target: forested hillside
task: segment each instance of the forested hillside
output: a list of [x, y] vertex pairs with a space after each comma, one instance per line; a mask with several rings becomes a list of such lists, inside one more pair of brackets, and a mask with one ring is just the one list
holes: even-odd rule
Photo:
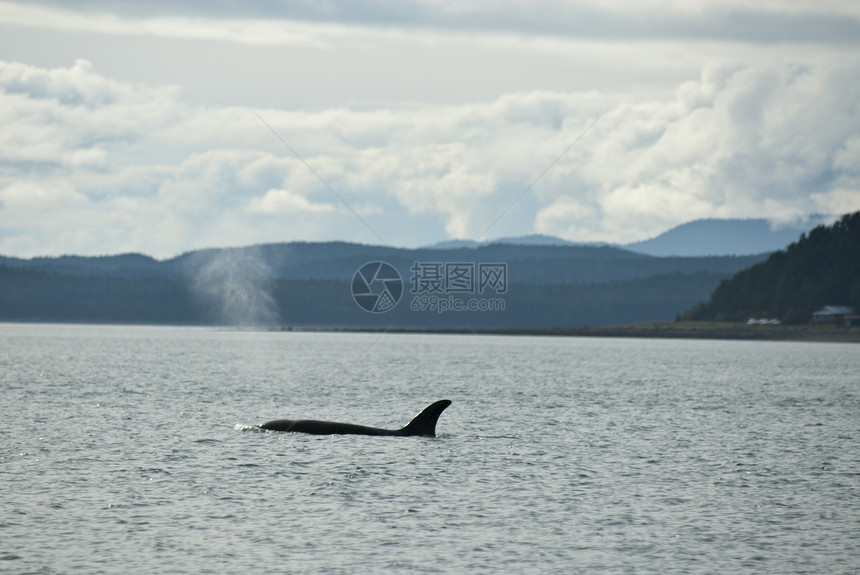
[[706, 303], [700, 303], [686, 312], [682, 319], [691, 320], [743, 321], [751, 317], [776, 317], [787, 323], [807, 323], [813, 311], [825, 305], [849, 306], [860, 311], [860, 211], [844, 216], [831, 226], [818, 226], [785, 249], [771, 254], [767, 260], [737, 273], [729, 279], [722, 281]]
[[594, 283], [544, 285], [511, 284], [503, 297], [504, 309], [475, 313], [439, 312], [430, 308], [418, 309], [421, 299], [405, 294], [402, 302], [386, 314], [370, 314], [358, 307], [351, 296], [349, 282], [333, 280], [261, 280], [248, 283], [235, 290], [219, 285], [215, 291], [201, 290], [198, 285], [177, 279], [128, 278], [59, 275], [37, 271], [0, 266], [0, 321], [187, 324], [202, 325], [252, 325], [278, 327], [442, 329], [565, 328], [672, 319], [682, 310], [708, 294], [724, 274], [705, 273], [656, 275], [640, 279]]
[[652, 257], [609, 246], [558, 246], [490, 244], [476, 248], [450, 249], [407, 249], [337, 242], [313, 243], [294, 242], [233, 248], [199, 250], [161, 261], [141, 254], [126, 254], [96, 257], [66, 256], [23, 259], [0, 256], [0, 266], [12, 269], [23, 269], [67, 276], [176, 279], [189, 281], [215, 270], [232, 270], [237, 273], [249, 273], [270, 279], [349, 281], [360, 266], [369, 261], [386, 261], [407, 277], [413, 262], [502, 262], [507, 264], [511, 283], [534, 284], [594, 283], [642, 278], [654, 275], [708, 273], [728, 276], [764, 259], [767, 255], [699, 257]]
[[[70, 256], [25, 259], [0, 257], [0, 321], [106, 322], [351, 328], [388, 327], [440, 329], [517, 328], [565, 328], [675, 319], [679, 313], [707, 297], [722, 279], [764, 259], [765, 255], [737, 257], [651, 257], [608, 246], [509, 245], [495, 244], [465, 249], [403, 249], [336, 242], [296, 243], [194, 251], [165, 261], [138, 254], [92, 257]], [[373, 261], [385, 262], [399, 272], [404, 292], [401, 302], [384, 314], [367, 313], [352, 297], [353, 279], [358, 269]], [[504, 269], [505, 290], [482, 292], [475, 283], [438, 284], [436, 291], [418, 291], [418, 280], [429, 281], [426, 269], [441, 271], [445, 265], [470, 270], [480, 280], [480, 266], [486, 264]], [[488, 305], [491, 298], [502, 309], [430, 312], [431, 302], [439, 301]]]

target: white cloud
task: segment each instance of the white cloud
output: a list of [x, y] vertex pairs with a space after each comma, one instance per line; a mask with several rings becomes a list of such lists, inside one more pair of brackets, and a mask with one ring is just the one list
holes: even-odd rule
[[[422, 245], [447, 237], [475, 238], [501, 214], [604, 108], [609, 108], [602, 120], [489, 230], [487, 237], [541, 232], [577, 241], [627, 242], [644, 238], [691, 219], [703, 217], [768, 217], [784, 220], [812, 213], [834, 214], [860, 208], [860, 178], [857, 171], [860, 135], [860, 63], [851, 60], [839, 64], [705, 67], [699, 80], [678, 86], [673, 97], [660, 99], [586, 92], [527, 91], [462, 105], [394, 107], [360, 111], [346, 108], [300, 111], [269, 108], [256, 111], [269, 126], [302, 156], [324, 182], [278, 140], [249, 108], [190, 105], [176, 88], [133, 84], [106, 77], [84, 60], [65, 68], [47, 69], [19, 63], [0, 63], [0, 117], [8, 128], [0, 134], [0, 253], [11, 255], [140, 251], [165, 258], [190, 249], [276, 241], [337, 239], [375, 243], [377, 234], [393, 245]], [[340, 200], [365, 217], [373, 233]]]
[[[598, 125], [599, 139], [584, 167], [586, 182], [592, 185], [577, 200], [599, 208], [603, 224], [591, 229], [591, 239], [636, 240], [645, 232], [656, 233], [687, 220], [702, 217], [784, 217], [798, 213], [835, 213], [860, 207], [860, 188], [842, 185], [845, 175], [833, 168], [847, 153], [860, 130], [858, 63], [852, 62], [834, 66], [805, 67], [705, 69], [701, 81], [681, 86], [675, 100], [621, 105], [609, 113], [608, 122]], [[564, 227], [551, 228], [552, 215], [567, 208], [569, 200], [560, 198], [558, 211], [550, 206], [539, 221], [542, 233], [563, 233]]]
[[87, 197], [76, 190], [66, 183], [57, 182], [50, 186], [41, 185], [37, 182], [18, 180], [0, 190], [0, 200], [6, 209], [14, 210], [22, 216], [37, 215], [46, 206], [51, 206], [56, 209], [65, 210], [73, 209], [89, 203]]
[[0, 19], [14, 25], [105, 34], [155, 35], [171, 38], [221, 40], [253, 45], [298, 45], [316, 47], [373, 42], [381, 36], [393, 39], [408, 37], [420, 42], [435, 43], [471, 37], [470, 41], [506, 46], [516, 43], [521, 49], [559, 47], [559, 39], [600, 38], [619, 41], [672, 39], [734, 41], [761, 43], [793, 41], [816, 42], [858, 42], [860, 10], [854, 3], [837, 0], [764, 1], [753, 4], [740, 0], [706, 0], [693, 3], [674, 0], [614, 0], [601, 2], [544, 0], [488, 2], [481, 0], [452, 2], [422, 1], [410, 2], [342, 1], [273, 3], [264, 1], [235, 3], [163, 2], [113, 2], [107, 0], [80, 2], [0, 2]]
[[0, 132], [0, 148], [6, 161], [55, 164], [61, 166], [104, 165], [109, 155], [108, 148], [133, 146], [151, 127], [151, 122], [164, 125], [174, 119], [182, 109], [175, 99], [176, 89], [172, 87], [152, 88], [119, 83], [97, 73], [90, 62], [77, 59], [72, 67], [49, 70], [16, 62], [0, 62], [0, 90], [3, 94], [3, 102], [0, 106], [0, 119], [7, 128]]
[[250, 18], [234, 21], [216, 17], [210, 18], [193, 15], [177, 15], [166, 17], [153, 15], [131, 16], [113, 13], [114, 6], [104, 5], [100, 11], [80, 12], [66, 4], [61, 7], [41, 6], [31, 3], [0, 2], [0, 16], [4, 22], [21, 26], [79, 32], [119, 35], [151, 35], [173, 38], [215, 40], [224, 40], [254, 45], [286, 45], [323, 46], [346, 35], [346, 28], [340, 25], [324, 24], [309, 24], [304, 22], [274, 21], [257, 18]]
[[252, 213], [260, 213], [272, 215], [288, 214], [292, 215], [309, 214], [315, 214], [334, 211], [334, 206], [328, 203], [313, 204], [301, 195], [282, 189], [270, 189], [261, 197], [251, 199], [248, 210]]
[[860, 133], [848, 138], [845, 143], [844, 147], [836, 151], [833, 158], [833, 168], [848, 174], [860, 175]]

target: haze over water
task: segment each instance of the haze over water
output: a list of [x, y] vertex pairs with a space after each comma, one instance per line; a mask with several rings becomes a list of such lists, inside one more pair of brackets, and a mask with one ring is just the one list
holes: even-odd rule
[[[860, 450], [858, 446], [860, 347], [852, 344], [273, 332], [189, 328], [2, 324], [0, 328], [0, 436], [0, 570], [12, 573], [241, 572], [384, 573], [543, 572], [636, 573], [858, 573]], [[315, 418], [398, 428], [429, 403], [446, 397], [454, 402], [440, 417], [436, 439], [282, 434], [254, 430], [256, 424], [275, 418]]]

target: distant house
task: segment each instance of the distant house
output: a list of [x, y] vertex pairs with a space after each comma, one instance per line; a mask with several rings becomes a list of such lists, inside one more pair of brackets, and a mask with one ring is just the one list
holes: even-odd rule
[[776, 318], [749, 318], [746, 323], [749, 325], [780, 325], [781, 321]]
[[845, 306], [827, 305], [812, 313], [811, 323], [842, 323], [846, 321], [846, 317], [853, 317], [853, 308]]

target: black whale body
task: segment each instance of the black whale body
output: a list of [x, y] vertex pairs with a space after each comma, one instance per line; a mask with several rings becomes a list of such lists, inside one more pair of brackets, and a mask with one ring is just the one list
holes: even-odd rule
[[262, 429], [283, 432], [295, 432], [320, 435], [343, 434], [350, 434], [384, 436], [414, 436], [435, 437], [435, 429], [437, 421], [442, 412], [451, 404], [451, 400], [440, 400], [428, 406], [407, 425], [401, 429], [391, 430], [346, 423], [311, 420], [275, 420], [264, 423], [258, 427]]

